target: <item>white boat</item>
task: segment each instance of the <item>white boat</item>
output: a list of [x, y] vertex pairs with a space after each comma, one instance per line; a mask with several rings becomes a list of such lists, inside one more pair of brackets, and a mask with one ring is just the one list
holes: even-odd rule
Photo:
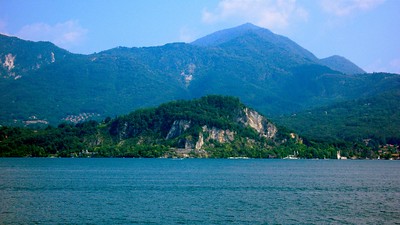
[[300, 159], [294, 155], [287, 155], [289, 156], [282, 158], [285, 159]]
[[297, 155], [295, 151], [293, 155], [287, 155], [289, 156], [282, 158], [285, 159], [300, 159], [297, 157], [298, 153], [297, 151]]
[[249, 159], [249, 157], [228, 157], [228, 159]]

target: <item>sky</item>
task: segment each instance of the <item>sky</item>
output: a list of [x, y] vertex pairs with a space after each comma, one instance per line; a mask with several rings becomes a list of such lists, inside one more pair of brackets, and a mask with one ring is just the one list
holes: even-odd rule
[[400, 73], [400, 0], [394, 0], [111, 0], [0, 0], [0, 33], [34, 41], [49, 41], [74, 53], [89, 54], [120, 46], [129, 47], [139, 47], [158, 46], [174, 42], [190, 42], [216, 31], [237, 26], [249, 22], [291, 39], [320, 58], [336, 55], [344, 56], [368, 72], [389, 72]]

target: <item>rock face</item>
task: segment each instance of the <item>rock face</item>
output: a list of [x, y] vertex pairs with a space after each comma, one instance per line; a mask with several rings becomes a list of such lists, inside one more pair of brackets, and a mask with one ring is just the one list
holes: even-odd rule
[[0, 63], [5, 71], [5, 74], [1, 74], [1, 70], [0, 72], [0, 75], [4, 77], [2, 78], [9, 78], [11, 77], [15, 79], [15, 80], [20, 78], [21, 76], [16, 74], [14, 70], [15, 66], [15, 64], [16, 56], [10, 53], [4, 56], [4, 63], [2, 63], [1, 57], [0, 59]]
[[198, 141], [197, 141], [195, 146], [195, 150], [200, 150], [204, 144], [204, 137], [202, 132], [200, 132], [199, 135]]
[[234, 134], [236, 134], [228, 129], [226, 130], [218, 129], [214, 127], [210, 128], [212, 129], [207, 128], [207, 126], [203, 126], [203, 132], [208, 133], [208, 137], [207, 140], [215, 140], [219, 142], [220, 143], [224, 143], [229, 142], [234, 140]]
[[[195, 145], [191, 137], [184, 140], [185, 149], [194, 149], [198, 150], [202, 148], [205, 142], [212, 140], [216, 141], [220, 143], [226, 143], [234, 140], [235, 132], [229, 130], [229, 129], [225, 130], [216, 128], [217, 127], [208, 128], [207, 125], [204, 125], [201, 132], [199, 132], [198, 140]], [[191, 127], [191, 121], [185, 120], [177, 120], [173, 122], [173, 123], [166, 137], [166, 140], [175, 138], [181, 135], [188, 129]], [[205, 135], [208, 138], [204, 138]]]
[[[207, 125], [203, 125], [201, 130], [198, 134], [198, 138], [196, 142], [194, 142], [193, 137], [189, 136], [181, 140], [182, 144], [186, 150], [190, 150], [188, 149], [200, 150], [208, 143], [212, 140], [221, 143], [228, 143], [234, 141], [236, 132], [232, 131], [228, 129], [221, 129], [214, 127], [208, 127]], [[263, 116], [254, 110], [244, 108], [242, 116], [239, 117], [237, 121], [245, 126], [248, 126], [256, 130], [259, 135], [266, 138], [270, 139], [274, 138], [278, 130], [277, 130], [276, 126], [271, 123]], [[175, 120], [172, 125], [166, 137], [166, 140], [172, 139], [181, 136], [188, 129], [192, 126], [191, 121], [187, 120]]]
[[[221, 143], [225, 143], [233, 141], [235, 136], [235, 132], [231, 131], [228, 129], [225, 130], [216, 128], [215, 127], [209, 128], [206, 125], [202, 127], [202, 132], [199, 133], [198, 140], [196, 143], [195, 148], [196, 150], [200, 150], [204, 145], [205, 143], [210, 141], [211, 140], [217, 141], [217, 142]], [[204, 135], [205, 136], [207, 137], [205, 139]]]
[[264, 117], [257, 112], [253, 110], [246, 108], [244, 109], [245, 117], [238, 118], [239, 122], [240, 122], [247, 126], [249, 126], [256, 130], [259, 134], [265, 137], [270, 139], [274, 137], [275, 137], [276, 134], [278, 130], [277, 130], [276, 126], [271, 123]]
[[170, 139], [177, 137], [184, 133], [189, 127], [190, 129], [191, 121], [183, 120], [177, 120], [175, 121], [174, 121], [166, 137], [167, 140]]
[[[203, 125], [201, 131], [199, 132], [197, 140], [195, 144], [191, 136], [181, 141], [185, 141], [184, 142], [185, 149], [189, 149], [200, 150], [208, 143], [212, 140], [221, 143], [228, 143], [234, 141], [236, 132], [228, 129], [221, 129], [214, 127], [208, 127], [207, 125]], [[242, 123], [244, 126], [248, 126], [256, 130], [259, 135], [266, 138], [270, 139], [274, 138], [278, 130], [275, 125], [269, 122], [266, 118], [255, 111], [247, 108], [243, 109], [243, 116], [239, 117], [238, 122]], [[183, 120], [175, 120], [166, 138], [168, 140], [182, 135], [185, 131], [191, 127], [191, 121]]]
[[16, 57], [11, 54], [7, 54], [5, 57], [5, 62], [3, 63], [3, 67], [7, 69], [8, 71], [12, 70], [15, 66], [14, 64], [15, 60]]

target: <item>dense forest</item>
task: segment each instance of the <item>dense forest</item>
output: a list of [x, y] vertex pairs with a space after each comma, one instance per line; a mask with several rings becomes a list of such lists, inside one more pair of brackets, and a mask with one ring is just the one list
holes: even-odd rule
[[398, 90], [400, 86], [400, 74], [376, 73], [368, 74], [343, 57], [332, 57], [320, 60], [311, 53], [288, 38], [273, 33], [266, 29], [249, 24], [243, 25], [212, 34], [191, 43], [170, 43], [162, 46], [133, 48], [119, 47], [87, 55], [75, 54], [66, 51], [48, 42], [35, 42], [22, 40], [18, 38], [0, 35], [0, 104], [0, 124], [6, 126], [23, 126], [27, 123], [56, 126], [63, 121], [82, 122], [88, 119], [101, 120], [109, 116], [113, 117], [146, 107], [155, 107], [163, 103], [179, 99], [192, 99], [211, 94], [229, 95], [238, 97], [247, 105], [268, 116], [274, 117], [298, 112], [339, 102], [377, 95], [390, 90]]
[[[149, 108], [137, 110], [127, 115], [117, 117], [113, 119], [107, 118], [101, 122], [91, 121], [76, 124], [70, 123], [63, 123], [55, 127], [51, 126], [36, 129], [20, 127], [0, 127], [0, 157], [7, 157], [207, 157], [216, 158], [239, 157], [264, 158], [283, 158], [289, 155], [294, 155], [299, 158], [337, 158], [337, 152], [341, 151], [341, 156], [348, 158], [388, 158], [398, 158], [398, 143], [374, 138], [355, 140], [318, 140], [296, 135], [293, 131], [278, 126], [276, 135], [269, 137], [262, 136], [259, 132], [242, 122], [246, 119], [245, 106], [236, 97], [208, 96], [202, 98], [190, 101], [182, 100], [163, 104], [156, 108]], [[232, 133], [232, 137], [226, 141], [207, 137], [213, 134], [205, 132], [205, 127], [213, 128], [213, 132]], [[187, 121], [187, 127], [181, 132], [171, 136], [171, 131], [176, 121]], [[194, 144], [199, 142], [200, 135], [205, 140], [202, 149], [195, 149]], [[272, 127], [272, 123], [264, 118], [265, 123]], [[185, 155], [179, 154], [183, 151]]]
[[400, 105], [398, 104], [400, 100], [400, 90], [395, 90], [371, 97], [337, 103], [329, 106], [316, 108], [287, 116], [278, 117], [274, 118], [275, 121], [284, 126], [294, 130], [303, 136], [320, 141], [329, 141], [333, 142], [342, 141], [347, 141], [351, 142], [358, 141], [369, 140], [377, 145], [393, 144], [400, 145]]

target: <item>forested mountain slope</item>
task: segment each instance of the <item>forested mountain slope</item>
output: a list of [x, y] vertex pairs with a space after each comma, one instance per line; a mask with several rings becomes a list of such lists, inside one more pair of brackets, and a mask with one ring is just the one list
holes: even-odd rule
[[296, 131], [303, 136], [316, 140], [337, 142], [342, 140], [353, 141], [371, 140], [376, 144], [400, 144], [400, 89], [369, 97], [339, 103], [328, 106], [306, 111], [288, 116], [277, 117], [275, 121]]
[[[88, 55], [72, 54], [50, 43], [25, 41], [17, 38], [0, 35], [0, 125], [17, 126], [40, 126], [45, 127], [49, 124], [56, 125], [64, 121], [76, 123], [93, 119], [100, 121], [108, 116], [114, 117], [140, 108], [154, 106], [173, 100], [196, 98], [211, 94], [219, 94], [239, 97], [242, 102], [266, 115], [274, 118], [314, 108], [362, 98], [369, 98], [400, 88], [400, 75], [384, 73], [364, 74], [348, 74], [346, 66], [341, 69], [333, 66], [325, 60], [318, 59], [311, 53], [286, 37], [275, 34], [268, 30], [248, 23], [240, 26], [211, 34], [192, 43], [173, 43], [155, 47], [129, 48], [120, 47]], [[355, 67], [351, 62], [346, 61], [345, 65], [351, 65]]]
[[154, 157], [253, 157], [274, 157], [286, 155], [297, 145], [301, 145], [302, 140], [295, 134], [282, 129], [278, 128], [266, 118], [254, 110], [247, 107], [236, 98], [219, 96], [206, 96], [199, 99], [175, 101], [163, 104], [156, 108], [139, 109], [129, 114], [117, 117], [115, 119], [107, 118], [100, 124], [94, 121], [81, 123], [74, 125], [67, 123], [62, 124], [55, 128], [49, 126], [45, 129], [34, 130], [25, 128], [7, 127], [0, 128], [0, 156], [80, 156]]

